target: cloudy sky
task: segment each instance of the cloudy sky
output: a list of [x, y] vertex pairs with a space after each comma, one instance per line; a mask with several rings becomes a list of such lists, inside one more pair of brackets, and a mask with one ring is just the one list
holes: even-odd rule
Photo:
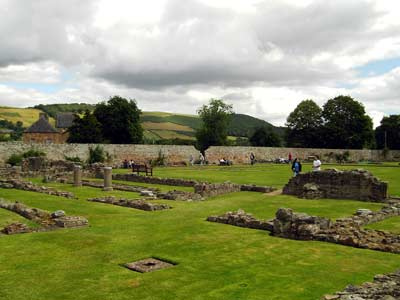
[[146, 111], [164, 111], [194, 114], [199, 107], [211, 98], [221, 98], [232, 104], [236, 112], [249, 114], [278, 125], [284, 125], [287, 116], [301, 100], [312, 99], [321, 105], [329, 99], [341, 94], [348, 95], [363, 103], [377, 127], [383, 115], [400, 114], [400, 2], [396, 0], [315, 0], [136, 0], [0, 0], [0, 105], [24, 107], [45, 103], [87, 102], [96, 103], [115, 95], [136, 99], [140, 108]]

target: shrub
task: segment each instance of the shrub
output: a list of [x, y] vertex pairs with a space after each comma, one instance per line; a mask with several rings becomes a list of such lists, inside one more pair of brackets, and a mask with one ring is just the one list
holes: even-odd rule
[[46, 156], [46, 153], [43, 152], [35, 149], [31, 149], [27, 151], [23, 153], [22, 152], [22, 156], [23, 158], [36, 157], [42, 157]]
[[7, 159], [6, 163], [7, 163], [13, 166], [20, 165], [21, 165], [22, 159], [23, 159], [22, 155], [18, 154], [13, 154]]
[[106, 155], [103, 148], [98, 145], [95, 148], [89, 147], [89, 154], [88, 163], [90, 164], [99, 162], [103, 162], [106, 160], [105, 155]]
[[69, 161], [78, 163], [82, 164], [82, 160], [77, 156], [72, 157], [68, 156], [65, 155], [64, 157], [66, 161]]
[[159, 150], [158, 155], [158, 157], [154, 160], [151, 161], [151, 166], [162, 166], [166, 165], [166, 156], [161, 152], [163, 151]]

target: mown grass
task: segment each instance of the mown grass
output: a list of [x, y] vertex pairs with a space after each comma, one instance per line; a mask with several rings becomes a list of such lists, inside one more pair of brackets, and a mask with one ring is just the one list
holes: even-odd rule
[[[254, 184], [272, 186], [282, 188], [288, 181], [292, 174], [290, 169], [290, 165], [274, 164], [257, 164], [252, 166], [244, 165], [222, 166], [193, 166], [184, 168], [180, 167], [166, 167], [168, 168], [159, 167], [154, 170], [154, 175], [162, 177], [194, 179], [200, 181], [217, 182], [231, 181], [235, 183], [246, 184]], [[324, 168], [335, 168], [341, 170], [349, 170], [362, 168], [370, 171], [376, 176], [382, 180], [389, 182], [389, 193], [393, 195], [400, 195], [400, 184], [396, 184], [400, 177], [400, 167], [395, 165], [386, 165], [382, 166], [376, 165], [335, 165], [324, 165]], [[303, 166], [303, 172], [311, 171], [311, 164], [305, 163]], [[120, 169], [115, 172], [126, 172]]]
[[[391, 272], [399, 267], [400, 255], [353, 248], [328, 243], [295, 241], [272, 237], [265, 231], [247, 229], [204, 221], [207, 216], [241, 208], [260, 218], [271, 219], [278, 207], [290, 207], [298, 211], [334, 218], [351, 215], [357, 208], [379, 209], [381, 204], [342, 200], [304, 200], [282, 195], [272, 196], [257, 193], [243, 192], [214, 197], [202, 202], [155, 201], [172, 205], [172, 210], [149, 212], [104, 204], [88, 202], [86, 198], [107, 195], [136, 199], [138, 193], [118, 192], [104, 192], [100, 189], [86, 187], [78, 188], [61, 184], [49, 184], [56, 188], [74, 192], [79, 199], [74, 200], [30, 192], [0, 189], [0, 197], [10, 200], [19, 200], [28, 205], [52, 211], [62, 208], [69, 215], [82, 215], [89, 219], [91, 227], [0, 237], [0, 299], [14, 300], [25, 299], [149, 299], [260, 299], [299, 300], [318, 299], [324, 294], [343, 289], [348, 284], [358, 284], [372, 279], [375, 274]], [[283, 166], [272, 166], [268, 168], [263, 166], [222, 169], [217, 167], [169, 169], [156, 169], [157, 174], [172, 177], [191, 177], [198, 173], [212, 181], [222, 181], [229, 177], [233, 181], [246, 181], [248, 176], [266, 184], [274, 183], [282, 185], [290, 175]], [[176, 267], [145, 274], [136, 273], [123, 268], [121, 264], [151, 256], [164, 258], [177, 263]], [[383, 168], [382, 175], [392, 171], [388, 168]], [[396, 180], [392, 185], [397, 189], [399, 184]]]

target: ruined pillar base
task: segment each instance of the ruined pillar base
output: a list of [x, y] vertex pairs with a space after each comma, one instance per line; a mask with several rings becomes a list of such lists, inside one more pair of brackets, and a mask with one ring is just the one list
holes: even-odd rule
[[103, 191], [113, 191], [113, 188], [111, 187], [103, 187]]

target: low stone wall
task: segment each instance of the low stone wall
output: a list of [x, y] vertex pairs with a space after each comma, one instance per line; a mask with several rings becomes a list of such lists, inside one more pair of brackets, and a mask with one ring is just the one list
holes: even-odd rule
[[387, 199], [387, 192], [388, 184], [379, 180], [369, 172], [364, 170], [340, 171], [333, 169], [319, 171], [300, 174], [290, 179], [283, 189], [283, 194], [294, 195], [304, 198], [323, 198], [346, 199], [350, 199], [366, 201], [383, 202]]
[[143, 176], [132, 173], [128, 173], [126, 174], [113, 174], [113, 179], [115, 180], [119, 180], [137, 182], [155, 184], [165, 185], [176, 186], [192, 187], [196, 185], [198, 182], [193, 180], [189, 180], [172, 178], [165, 178], [149, 176]]
[[120, 199], [116, 199], [116, 197], [112, 196], [108, 197], [98, 198], [91, 198], [87, 201], [96, 202], [110, 204], [120, 206], [132, 208], [147, 211], [155, 211], [169, 209], [171, 207], [165, 204], [156, 204], [144, 201], [145, 200], [139, 199], [135, 200], [131, 199], [126, 199], [122, 198]]
[[248, 228], [272, 231], [273, 229], [273, 225], [272, 221], [259, 220], [253, 217], [253, 215], [245, 212], [240, 209], [236, 212], [228, 212], [223, 215], [219, 216], [209, 216], [206, 221], [227, 224], [235, 226]]
[[78, 216], [66, 216], [64, 211], [59, 210], [52, 213], [39, 209], [29, 207], [21, 203], [17, 202], [13, 203], [0, 199], [0, 208], [8, 210], [18, 214], [22, 216], [27, 219], [31, 220], [39, 224], [41, 226], [38, 228], [30, 228], [26, 225], [21, 223], [15, 223], [7, 225], [1, 232], [5, 234], [12, 234], [34, 232], [51, 230], [59, 228], [67, 228], [87, 226], [89, 221], [86, 218]]
[[[146, 187], [136, 186], [117, 184], [113, 184], [112, 186], [114, 190], [118, 190], [132, 192], [137, 192], [139, 193], [145, 190], [150, 190], [154, 192], [159, 192], [160, 190], [156, 188]], [[103, 188], [104, 184], [101, 182], [91, 181], [83, 180], [82, 183], [83, 186], [86, 186], [98, 188]]]
[[400, 299], [400, 270], [393, 273], [382, 275], [376, 275], [373, 282], [366, 282], [359, 286], [349, 285], [342, 291], [338, 292], [333, 295], [326, 295], [321, 299], [326, 300], [393, 300]]
[[248, 185], [247, 185], [241, 185], [240, 188], [241, 191], [259, 192], [262, 193], [269, 193], [274, 191], [277, 190], [276, 188], [267, 186]]
[[385, 156], [382, 150], [365, 150], [331, 149], [303, 148], [258, 147], [257, 147], [227, 146], [212, 146], [206, 150], [206, 159], [212, 164], [219, 164], [219, 159], [224, 158], [231, 161], [235, 164], [250, 164], [250, 154], [254, 153], [257, 161], [273, 161], [278, 158], [288, 158], [290, 152], [293, 158], [297, 157], [304, 161], [309, 157], [318, 155], [323, 162], [330, 161], [334, 162], [335, 154], [342, 154], [347, 151], [349, 152], [349, 160], [356, 162], [364, 160], [373, 161], [400, 161], [400, 150], [390, 150]]
[[61, 191], [55, 190], [51, 188], [43, 186], [39, 186], [32, 183], [16, 179], [7, 179], [1, 180], [0, 178], [0, 188], [12, 188], [22, 190], [35, 192], [42, 193], [50, 195], [59, 196], [69, 198], [75, 198], [74, 194], [70, 192]]
[[194, 193], [199, 194], [203, 197], [211, 197], [220, 195], [233, 192], [238, 192], [241, 190], [241, 186], [233, 183], [225, 182], [227, 183], [216, 183], [212, 184], [208, 183], [199, 183], [194, 186]]

